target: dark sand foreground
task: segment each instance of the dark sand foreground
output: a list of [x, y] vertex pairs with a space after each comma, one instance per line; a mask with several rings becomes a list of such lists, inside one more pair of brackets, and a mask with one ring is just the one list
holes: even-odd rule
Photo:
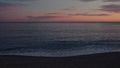
[[13, 56], [3, 55], [5, 56], [1, 55], [0, 58], [0, 68], [120, 68], [120, 52], [114, 52], [112, 53], [103, 53], [99, 54], [87, 55], [80, 56], [66, 57], [55, 57], [57, 58], [53, 57], [52, 58], [50, 57], [37, 57], [21, 56]]

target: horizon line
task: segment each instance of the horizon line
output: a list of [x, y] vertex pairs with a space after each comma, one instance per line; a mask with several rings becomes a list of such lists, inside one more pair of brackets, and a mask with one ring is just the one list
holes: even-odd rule
[[120, 23], [120, 21], [0, 21], [0, 23], [9, 23], [7, 22], [12, 23], [21, 23], [19, 22], [24, 23], [114, 23], [112, 22], [116, 23]]

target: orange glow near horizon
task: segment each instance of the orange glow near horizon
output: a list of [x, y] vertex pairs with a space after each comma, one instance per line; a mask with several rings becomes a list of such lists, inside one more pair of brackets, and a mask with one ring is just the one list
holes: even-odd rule
[[[51, 19], [44, 19], [44, 20], [42, 20], [42, 21], [120, 21], [119, 17], [120, 18], [120, 16], [118, 14], [115, 14], [115, 13], [112, 14], [110, 16], [67, 16], [62, 14], [62, 15], [58, 15], [58, 16], [61, 16], [60, 18], [54, 18], [53, 19], [51, 18]], [[38, 19], [38, 20], [36, 20], [36, 21], [41, 21], [41, 20]], [[34, 21], [35, 21], [35, 20]]]

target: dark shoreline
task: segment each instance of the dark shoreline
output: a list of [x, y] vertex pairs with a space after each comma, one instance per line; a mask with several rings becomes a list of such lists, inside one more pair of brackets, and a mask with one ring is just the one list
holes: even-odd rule
[[0, 58], [0, 68], [120, 68], [120, 52], [111, 52], [109, 53], [102, 53], [98, 54], [84, 55], [80, 56], [64, 57], [39, 57], [27, 56], [23, 56], [7, 55], [1, 55]]

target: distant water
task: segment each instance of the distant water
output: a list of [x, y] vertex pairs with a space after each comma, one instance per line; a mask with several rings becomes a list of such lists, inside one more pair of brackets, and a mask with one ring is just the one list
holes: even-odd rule
[[109, 52], [120, 51], [120, 23], [98, 23], [66, 23], [62, 22], [56, 23], [45, 23], [47, 22], [39, 23], [17, 23], [13, 23], [9, 22], [7, 23], [0, 23], [0, 55], [20, 55], [39, 56], [55, 56], [59, 57], [64, 56], [72, 56], [88, 54], [100, 53]]

